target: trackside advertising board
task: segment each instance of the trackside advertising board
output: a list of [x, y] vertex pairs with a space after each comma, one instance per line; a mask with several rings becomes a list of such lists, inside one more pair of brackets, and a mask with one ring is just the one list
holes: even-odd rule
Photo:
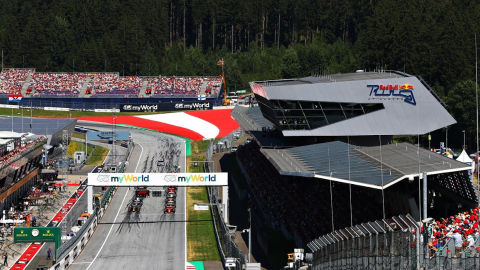
[[88, 173], [88, 185], [97, 186], [173, 186], [228, 186], [228, 173]]
[[200, 100], [195, 102], [175, 102], [151, 104], [120, 104], [120, 112], [143, 112], [172, 111], [197, 110], [208, 110], [213, 109], [213, 102], [209, 101]]

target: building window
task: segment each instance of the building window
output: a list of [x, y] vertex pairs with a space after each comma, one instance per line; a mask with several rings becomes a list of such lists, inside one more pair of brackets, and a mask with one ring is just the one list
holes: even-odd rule
[[[318, 128], [352, 118], [383, 109], [384, 108], [383, 104], [369, 104], [349, 103], [327, 102], [304, 101], [272, 100], [271, 101], [272, 106], [268, 108], [275, 113], [276, 120], [281, 129], [286, 130], [309, 130]], [[269, 116], [267, 118], [271, 120]]]

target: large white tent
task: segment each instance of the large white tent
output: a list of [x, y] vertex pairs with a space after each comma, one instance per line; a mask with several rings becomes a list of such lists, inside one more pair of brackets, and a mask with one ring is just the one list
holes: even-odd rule
[[470, 174], [470, 177], [473, 181], [473, 176], [472, 174], [475, 170], [475, 163], [468, 155], [465, 150], [463, 150], [459, 157], [456, 160], [461, 162], [472, 166], [472, 169], [469, 174]]
[[459, 157], [455, 160], [462, 162], [463, 163], [472, 163], [473, 161], [468, 155], [465, 150], [463, 150]]

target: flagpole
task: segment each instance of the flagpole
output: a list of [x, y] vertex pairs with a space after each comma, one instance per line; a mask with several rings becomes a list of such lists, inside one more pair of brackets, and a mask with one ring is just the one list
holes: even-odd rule
[[[475, 34], [475, 45], [476, 65], [475, 64], [476, 71], [476, 119], [476, 142], [477, 150], [476, 154], [478, 155], [479, 149], [479, 124], [478, 126], [479, 118], [478, 99], [478, 58], [477, 45], [476, 32]], [[475, 163], [476, 163], [477, 178], [477, 187], [480, 193], [480, 186], [478, 186], [480, 184], [478, 174], [478, 157]], [[477, 215], [477, 222], [480, 221], [480, 216]]]

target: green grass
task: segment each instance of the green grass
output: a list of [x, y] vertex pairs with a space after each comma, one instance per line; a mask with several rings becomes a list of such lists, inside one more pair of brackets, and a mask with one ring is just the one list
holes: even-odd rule
[[[74, 111], [53, 111], [39, 110], [35, 109], [31, 112], [33, 117], [66, 117], [66, 118], [70, 117], [74, 118], [81, 117], [104, 116], [112, 116], [112, 112], [96, 112]], [[123, 113], [117, 112], [116, 114], [117, 116], [136, 115], [159, 114], [165, 113], [169, 113], [170, 111], [166, 112], [162, 111], [163, 112], [141, 112]], [[0, 115], [12, 116], [12, 108], [0, 108]], [[22, 113], [22, 109], [13, 109], [13, 115], [20, 117]], [[24, 117], [30, 117], [31, 114], [30, 109], [23, 109], [23, 113]]]
[[186, 171], [190, 172], [203, 173], [203, 167], [204, 163], [203, 162], [199, 162], [198, 165], [198, 167], [194, 167], [194, 163], [191, 162], [198, 161], [204, 161], [206, 160], [206, 156], [200, 155], [198, 156], [191, 156], [187, 157], [188, 170]]
[[[68, 147], [68, 151], [67, 156], [71, 158], [73, 157], [74, 152], [79, 151], [85, 151], [85, 144], [81, 142], [74, 141], [70, 141], [70, 143]], [[87, 151], [87, 155], [91, 153], [93, 151], [93, 147], [89, 145], [88, 144]]]
[[197, 211], [193, 210], [193, 205], [196, 203], [208, 203], [208, 197], [206, 187], [187, 187], [187, 220], [189, 221], [187, 224], [187, 255], [188, 253], [187, 261], [220, 261], [214, 230], [212, 219], [210, 211]]
[[[207, 149], [209, 144], [210, 144], [210, 140], [201, 140], [197, 141], [191, 141], [192, 154], [205, 153]], [[213, 143], [215, 143], [219, 141], [220, 139], [221, 138], [217, 138], [213, 140]]]
[[[187, 247], [188, 261], [220, 261], [214, 230], [214, 228], [210, 211], [197, 211], [193, 210], [194, 203], [208, 203], [208, 196], [206, 187], [187, 187], [187, 220], [189, 221], [187, 224]], [[198, 167], [194, 167], [194, 165], [191, 161], [204, 161], [207, 157], [201, 155], [187, 157], [187, 172], [203, 172], [203, 163], [199, 162]]]
[[87, 163], [86, 165], [102, 165], [109, 151], [109, 149], [101, 146], [96, 146], [96, 149], [91, 158]]
[[78, 133], [74, 132], [72, 135], [72, 137], [80, 139], [85, 140], [86, 135], [82, 133]]

